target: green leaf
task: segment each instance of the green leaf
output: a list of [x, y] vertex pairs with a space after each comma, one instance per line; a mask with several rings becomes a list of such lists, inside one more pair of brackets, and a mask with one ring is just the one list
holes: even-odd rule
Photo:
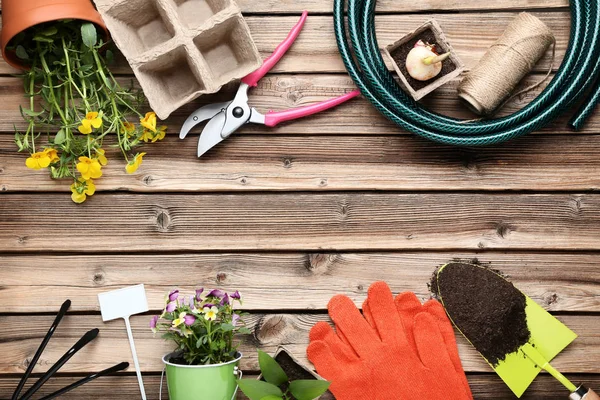
[[289, 380], [285, 372], [274, 359], [274, 358], [269, 355], [263, 351], [258, 350], [258, 355], [260, 368], [263, 376], [266, 381], [273, 384], [277, 386], [281, 385]]
[[329, 388], [331, 382], [320, 380], [315, 380], [297, 380], [290, 382], [289, 389], [292, 395], [298, 400], [312, 400], [321, 395]]
[[269, 395], [259, 400], [281, 400], [284, 398], [279, 396], [273, 395]]
[[241, 327], [237, 332], [240, 334], [245, 335], [251, 334], [252, 332], [249, 328], [245, 327]]
[[66, 138], [66, 132], [64, 128], [62, 129], [60, 129], [55, 136], [54, 141], [54, 143], [59, 145], [65, 142]]
[[114, 54], [110, 49], [105, 52], [105, 56], [106, 62], [108, 65], [112, 65], [114, 62]]
[[16, 48], [16, 56], [20, 59], [26, 60], [29, 59], [29, 56], [26, 50], [22, 45], [18, 45]]
[[52, 25], [53, 26], [50, 26], [41, 32], [42, 35], [47, 36], [52, 36], [59, 32], [56, 26]]
[[223, 332], [228, 332], [232, 331], [235, 327], [231, 324], [225, 323], [221, 325], [221, 328]]
[[21, 110], [23, 114], [24, 114], [31, 117], [37, 117], [43, 114], [43, 111], [37, 112], [30, 110], [31, 109], [22, 108]]
[[239, 387], [246, 396], [251, 400], [261, 400], [265, 397], [270, 396], [278, 396], [280, 399], [283, 395], [282, 391], [276, 386], [267, 382], [260, 381], [252, 379], [243, 379], [238, 381]]
[[47, 37], [42, 35], [38, 35], [34, 36], [33, 40], [38, 42], [53, 43], [53, 39]]
[[90, 49], [96, 45], [97, 41], [97, 34], [95, 26], [91, 23], [84, 23], [81, 27], [82, 42]]

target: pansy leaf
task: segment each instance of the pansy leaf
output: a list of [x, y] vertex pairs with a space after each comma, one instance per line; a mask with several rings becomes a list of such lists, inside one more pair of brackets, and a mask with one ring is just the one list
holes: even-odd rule
[[33, 37], [33, 40], [38, 42], [53, 43], [53, 39], [50, 38], [42, 35], [37, 35]]
[[108, 65], [112, 65], [114, 62], [114, 54], [110, 49], [105, 52], [105, 56], [106, 62]]
[[313, 380], [297, 380], [290, 382], [289, 389], [294, 398], [298, 400], [312, 400], [318, 397], [324, 393], [330, 387], [330, 382], [321, 380]]
[[259, 365], [263, 376], [266, 381], [275, 385], [279, 386], [285, 383], [289, 380], [285, 372], [274, 359], [269, 355], [263, 351], [260, 350], [258, 351]]
[[251, 400], [261, 400], [268, 396], [278, 396], [280, 399], [283, 395], [282, 391], [276, 386], [267, 382], [251, 379], [243, 379], [238, 381], [239, 387], [246, 396]]
[[53, 25], [50, 26], [41, 32], [42, 35], [47, 36], [52, 36], [59, 32], [58, 31], [57, 27]]
[[267, 396], [262, 398], [261, 400], [281, 400], [284, 399], [280, 396], [273, 395], [269, 395]]
[[55, 136], [54, 141], [54, 143], [59, 145], [65, 142], [66, 138], [66, 133], [64, 129], [65, 128], [61, 129], [60, 129]]
[[22, 45], [18, 45], [16, 48], [16, 56], [20, 59], [25, 60], [29, 59], [29, 56], [26, 50]]
[[82, 40], [85, 45], [91, 49], [96, 45], [97, 41], [97, 34], [95, 26], [91, 23], [84, 23], [81, 27], [81, 32]]
[[225, 332], [229, 332], [233, 330], [234, 328], [233, 324], [225, 323], [221, 325], [221, 329]]

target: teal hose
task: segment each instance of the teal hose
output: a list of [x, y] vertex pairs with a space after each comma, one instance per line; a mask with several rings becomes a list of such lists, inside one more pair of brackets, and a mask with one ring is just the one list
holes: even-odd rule
[[[466, 122], [429, 111], [416, 102], [400, 88], [387, 68], [378, 47], [375, 29], [375, 12], [376, 0], [334, 0], [334, 22], [338, 47], [348, 72], [365, 97], [386, 117], [403, 129], [428, 139], [441, 143], [460, 146], [482, 146], [495, 144], [539, 130], [581, 99], [591, 90], [592, 94], [569, 123], [573, 128], [579, 129], [591, 114], [600, 98], [600, 85], [598, 81], [600, 70], [600, 21], [599, 0], [571, 0], [571, 35], [565, 57], [554, 78], [539, 96], [526, 106], [514, 114], [505, 117], [475, 122]], [[346, 23], [344, 10], [348, 9]]]

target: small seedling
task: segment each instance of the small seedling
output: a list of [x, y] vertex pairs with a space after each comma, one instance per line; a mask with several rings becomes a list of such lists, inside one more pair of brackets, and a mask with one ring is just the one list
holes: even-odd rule
[[251, 400], [312, 400], [322, 395], [329, 388], [330, 382], [322, 380], [298, 380], [290, 381], [287, 375], [275, 359], [266, 353], [259, 350], [258, 355], [260, 369], [264, 380], [246, 379], [238, 380], [239, 387], [246, 396]]

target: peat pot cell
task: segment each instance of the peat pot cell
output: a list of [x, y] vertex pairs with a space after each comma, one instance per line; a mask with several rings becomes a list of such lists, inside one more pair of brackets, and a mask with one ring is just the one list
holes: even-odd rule
[[240, 78], [254, 71], [262, 62], [259, 55], [256, 50], [242, 16], [229, 19], [207, 31], [202, 33], [194, 39], [194, 43], [202, 55], [210, 69], [214, 79], [218, 81], [228, 81], [234, 79]]
[[179, 47], [140, 67], [138, 77], [152, 106], [161, 109], [167, 108], [172, 109], [174, 104], [178, 104], [187, 97], [192, 94], [205, 89], [201, 79], [196, 75], [186, 54], [184, 47]]
[[175, 0], [180, 20], [183, 24], [189, 28], [196, 28], [198, 27], [218, 13], [231, 5], [230, 0]]
[[[457, 56], [442, 31], [438, 23], [434, 20], [430, 20], [413, 32], [391, 45], [386, 47], [385, 51], [393, 63], [394, 67], [407, 91], [415, 100], [419, 100], [441, 86], [451, 81], [462, 73], [464, 69], [464, 65]], [[421, 81], [414, 78], [409, 74], [406, 65], [407, 57], [411, 51], [419, 41], [427, 44], [434, 45], [435, 52], [439, 54], [450, 53], [450, 57], [443, 61], [441, 71], [437, 76], [425, 81]]]
[[163, 43], [171, 39], [174, 35], [174, 28], [163, 13], [162, 9], [159, 9], [155, 1], [141, 0], [126, 0], [114, 6], [108, 11], [109, 25], [114, 38], [118, 38], [119, 46], [127, 57], [134, 57]]

